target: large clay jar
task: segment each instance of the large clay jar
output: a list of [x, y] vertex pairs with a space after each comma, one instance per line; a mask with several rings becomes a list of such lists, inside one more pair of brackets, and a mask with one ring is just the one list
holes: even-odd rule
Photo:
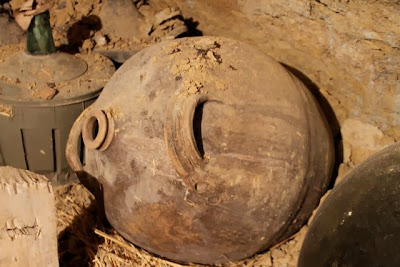
[[[218, 263], [242, 259], [270, 247], [298, 230], [308, 218], [328, 184], [333, 157], [331, 138], [324, 118], [311, 94], [302, 84], [273, 59], [249, 45], [225, 38], [201, 37], [167, 41], [144, 49], [126, 62], [111, 79], [96, 102], [78, 118], [70, 134], [67, 153], [70, 164], [76, 171], [96, 177], [103, 187], [106, 215], [112, 226], [129, 241], [156, 254], [179, 262]], [[81, 130], [86, 150], [86, 158], [83, 168], [75, 152]]]
[[316, 267], [323, 266], [384, 267], [400, 266], [400, 177], [400, 143], [396, 143], [383, 149], [370, 157], [350, 172], [331, 192], [318, 209], [310, 225], [299, 255], [298, 267]]

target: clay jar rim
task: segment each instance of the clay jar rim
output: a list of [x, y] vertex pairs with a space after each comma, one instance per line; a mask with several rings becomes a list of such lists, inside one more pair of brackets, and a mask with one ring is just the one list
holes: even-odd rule
[[164, 124], [164, 136], [169, 158], [175, 170], [183, 180], [187, 187], [194, 189], [197, 182], [195, 177], [201, 176], [201, 170], [207, 162], [200, 152], [194, 135], [193, 122], [197, 106], [212, 101], [223, 103], [211, 95], [200, 94], [196, 94], [188, 97], [178, 97], [170, 102]]

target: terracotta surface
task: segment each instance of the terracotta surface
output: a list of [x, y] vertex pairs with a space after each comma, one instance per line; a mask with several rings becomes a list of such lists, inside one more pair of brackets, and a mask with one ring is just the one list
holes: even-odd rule
[[[98, 136], [89, 141], [90, 147], [103, 139], [111, 144], [103, 151], [87, 149], [86, 164], [83, 171], [98, 179], [104, 188], [105, 210], [110, 223], [128, 240], [159, 255], [182, 262], [214, 263], [245, 258], [278, 242], [300, 228], [311, 214], [328, 184], [332, 161], [332, 145], [326, 122], [310, 93], [277, 62], [251, 46], [224, 38], [203, 37], [164, 42], [141, 51], [124, 64], [112, 78], [97, 101], [78, 118], [71, 132], [66, 151], [70, 164], [77, 172], [83, 172], [75, 152], [81, 129], [93, 125], [91, 115], [100, 116]], [[114, 132], [112, 141], [108, 140], [111, 127]]]

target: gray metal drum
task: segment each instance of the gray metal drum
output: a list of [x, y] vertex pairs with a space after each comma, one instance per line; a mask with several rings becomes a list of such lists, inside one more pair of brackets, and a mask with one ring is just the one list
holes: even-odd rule
[[22, 47], [14, 46], [5, 46], [0, 48], [0, 90], [0, 166], [11, 166], [36, 172], [48, 176], [55, 183], [63, 183], [71, 179], [71, 175], [76, 176], [71, 172], [65, 157], [65, 147], [69, 132], [75, 120], [83, 110], [95, 100], [108, 80], [115, 70], [112, 62], [105, 57], [97, 54], [75, 56], [59, 53], [43, 56], [32, 56], [20, 51]]

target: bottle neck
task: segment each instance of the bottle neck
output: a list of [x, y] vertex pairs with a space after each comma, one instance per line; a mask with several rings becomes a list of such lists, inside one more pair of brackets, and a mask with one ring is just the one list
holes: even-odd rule
[[50, 54], [56, 52], [55, 46], [51, 29], [50, 20], [50, 14], [48, 10], [44, 12], [34, 16], [27, 31], [27, 53], [33, 55], [45, 55]]

